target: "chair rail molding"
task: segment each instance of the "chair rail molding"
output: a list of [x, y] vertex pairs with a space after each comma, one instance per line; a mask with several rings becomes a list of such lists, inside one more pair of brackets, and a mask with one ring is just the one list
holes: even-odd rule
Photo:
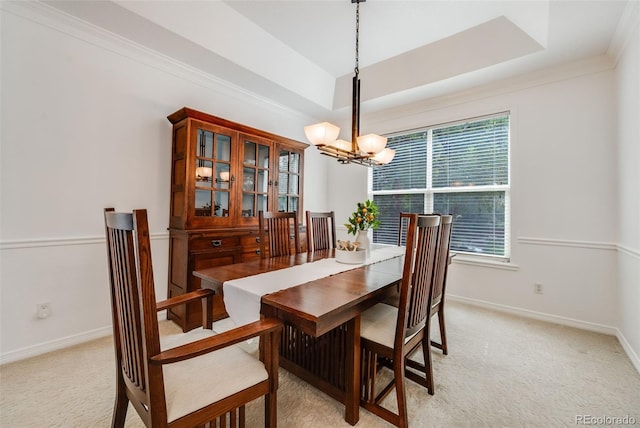
[[518, 237], [517, 240], [518, 244], [530, 245], [555, 246], [570, 247], [588, 249], [594, 249], [614, 251], [619, 249], [620, 246], [614, 243], [590, 241], [583, 241], [559, 239], [536, 238], [528, 237]]
[[[3, 241], [0, 243], [0, 250], [7, 250], [31, 248], [56, 247], [79, 245], [96, 245], [94, 244], [106, 245], [106, 241], [104, 237], [94, 236], [89, 237], [50, 238]], [[168, 240], [169, 236], [169, 232], [160, 232], [149, 235], [151, 240]]]
[[636, 259], [640, 259], [640, 251], [636, 249], [633, 249], [624, 245], [618, 243], [617, 247], [618, 251], [625, 254], [636, 258]]

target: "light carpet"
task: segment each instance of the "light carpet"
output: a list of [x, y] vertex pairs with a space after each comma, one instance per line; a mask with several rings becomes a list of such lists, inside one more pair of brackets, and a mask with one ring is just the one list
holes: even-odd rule
[[[640, 426], [640, 377], [615, 337], [524, 318], [449, 301], [446, 308], [449, 355], [443, 356], [439, 350], [432, 350], [435, 382], [435, 396], [429, 396], [425, 388], [407, 380], [409, 419], [412, 427], [553, 427], [576, 426], [577, 417], [626, 417]], [[25, 427], [106, 427], [110, 425], [115, 389], [115, 368], [111, 336], [98, 340], [0, 367], [0, 424], [2, 428]], [[278, 397], [278, 419], [280, 427], [350, 427], [343, 419], [345, 409], [337, 402], [282, 369]], [[261, 398], [247, 406], [247, 427], [263, 427], [263, 402]], [[361, 408], [359, 427], [386, 427], [390, 425]], [[126, 423], [127, 428], [144, 426], [130, 405]], [[179, 331], [172, 322], [161, 322], [163, 334], [175, 334]], [[396, 397], [392, 394], [386, 401], [392, 404]], [[218, 329], [225, 329], [223, 322], [216, 325]]]

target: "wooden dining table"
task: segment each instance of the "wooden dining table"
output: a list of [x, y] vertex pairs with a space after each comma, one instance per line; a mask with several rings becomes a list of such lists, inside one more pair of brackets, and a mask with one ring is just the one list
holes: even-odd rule
[[[280, 318], [285, 325], [280, 346], [280, 364], [284, 368], [345, 405], [345, 420], [354, 426], [359, 420], [360, 386], [360, 316], [363, 311], [386, 299], [393, 299], [397, 292], [402, 274], [403, 257], [396, 257], [382, 261], [354, 268], [343, 272], [317, 279], [261, 296], [260, 316]], [[221, 292], [225, 282], [254, 275], [292, 267], [334, 257], [334, 250], [324, 250], [316, 252], [264, 259], [194, 271], [194, 275], [201, 279], [201, 286]]]

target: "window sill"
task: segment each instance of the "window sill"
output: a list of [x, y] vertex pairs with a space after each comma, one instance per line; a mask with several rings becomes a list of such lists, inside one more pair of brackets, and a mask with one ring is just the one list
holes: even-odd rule
[[466, 254], [455, 254], [454, 252], [455, 256], [452, 260], [452, 263], [457, 264], [461, 264], [481, 267], [499, 269], [513, 271], [519, 270], [519, 265], [514, 264], [507, 260], [501, 261], [488, 259], [484, 257], [478, 257], [470, 256]]

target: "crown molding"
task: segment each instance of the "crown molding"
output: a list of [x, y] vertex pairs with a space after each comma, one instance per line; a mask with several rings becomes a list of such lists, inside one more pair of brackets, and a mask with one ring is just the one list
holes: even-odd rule
[[261, 105], [268, 109], [281, 112], [305, 120], [310, 119], [306, 114], [245, 89], [228, 81], [184, 63], [140, 44], [39, 1], [10, 1], [2, 0], [0, 4], [0, 10], [4, 13], [9, 13], [64, 34], [88, 44], [182, 79], [243, 103], [249, 103], [255, 105]]
[[[373, 111], [366, 115], [367, 121], [378, 125], [384, 128], [384, 123], [393, 122], [399, 119], [423, 114], [427, 112], [499, 96], [582, 76], [594, 74], [613, 69], [615, 65], [610, 56], [605, 54], [565, 63], [537, 71], [516, 76], [477, 86], [454, 93], [418, 101], [395, 107]], [[390, 133], [400, 131], [398, 128], [393, 130], [385, 130], [384, 133]]]
[[608, 55], [613, 59], [615, 64], [617, 64], [629, 43], [635, 31], [637, 31], [640, 24], [640, 1], [628, 0], [613, 37], [607, 51]]

